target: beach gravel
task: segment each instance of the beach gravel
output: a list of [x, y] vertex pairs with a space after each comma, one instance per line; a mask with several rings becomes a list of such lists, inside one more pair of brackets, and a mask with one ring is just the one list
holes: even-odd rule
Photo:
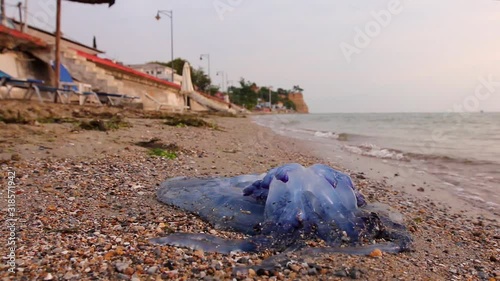
[[[203, 116], [208, 122], [216, 123], [218, 127], [203, 127], [167, 126], [162, 120], [136, 114], [128, 114], [126, 109], [109, 108], [110, 114], [120, 113], [131, 126], [110, 131], [96, 131], [76, 130], [73, 123], [52, 123], [0, 124], [0, 154], [2, 179], [11, 171], [16, 172], [16, 273], [11, 274], [5, 258], [0, 266], [0, 279], [5, 280], [352, 280], [500, 280], [500, 230], [498, 220], [484, 217], [471, 217], [466, 212], [452, 212], [450, 208], [420, 192], [421, 196], [411, 195], [392, 187], [383, 181], [376, 181], [359, 175], [359, 171], [347, 171], [338, 165], [311, 156], [305, 143], [278, 135], [251, 122], [250, 118], [238, 118]], [[176, 232], [207, 233], [224, 238], [245, 238], [242, 234], [220, 230], [201, 220], [197, 216], [158, 202], [155, 193], [160, 183], [169, 178], [179, 176], [229, 176], [266, 171], [273, 167], [293, 161], [305, 165], [321, 162], [349, 172], [357, 186], [369, 200], [388, 204], [400, 212], [415, 241], [413, 253], [389, 254], [374, 251], [368, 256], [355, 256], [340, 254], [306, 256], [290, 253], [280, 257], [274, 269], [258, 268], [264, 259], [279, 253], [242, 253], [226, 255], [182, 248], [152, 245], [147, 239]], [[75, 110], [86, 118], [105, 113], [105, 108], [46, 105], [56, 115], [74, 116]], [[136, 144], [157, 139], [166, 145], [175, 144], [177, 156], [173, 159], [151, 155], [146, 148]], [[2, 180], [0, 219], [7, 220], [7, 190]], [[19, 111], [42, 105], [29, 103], [14, 104]], [[0, 231], [4, 242], [11, 232], [4, 226]], [[1, 246], [0, 253], [3, 258], [8, 254], [8, 246]], [[312, 241], [310, 247], [320, 247], [322, 243]]]

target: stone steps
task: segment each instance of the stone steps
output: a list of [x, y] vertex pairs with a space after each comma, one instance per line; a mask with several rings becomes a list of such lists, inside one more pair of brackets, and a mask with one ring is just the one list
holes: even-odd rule
[[98, 67], [95, 63], [88, 61], [84, 58], [78, 55], [76, 51], [69, 49], [63, 51], [61, 58], [63, 63], [67, 67], [71, 74], [73, 76], [78, 80], [84, 83], [92, 85], [92, 88], [101, 91], [112, 93], [122, 93], [124, 86], [122, 82], [118, 81], [111, 75], [107, 74], [105, 70]]

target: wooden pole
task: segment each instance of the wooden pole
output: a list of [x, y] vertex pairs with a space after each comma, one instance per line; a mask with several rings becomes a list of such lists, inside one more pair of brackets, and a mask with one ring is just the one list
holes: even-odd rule
[[24, 5], [24, 22], [22, 24], [22, 31], [27, 33], [28, 31], [28, 0], [25, 0]]
[[[59, 88], [60, 66], [60, 52], [61, 30], [61, 1], [63, 0], [57, 0], [56, 24], [56, 32], [55, 53], [55, 85], [58, 89]], [[57, 94], [55, 94], [54, 98], [54, 102], [57, 103]]]
[[6, 15], [5, 4], [5, 0], [0, 0], [0, 23], [1, 25], [5, 25], [6, 21]]
[[23, 23], [22, 8], [22, 3], [20, 2], [19, 1], [17, 5], [19, 14], [20, 29], [21, 33], [23, 30]]

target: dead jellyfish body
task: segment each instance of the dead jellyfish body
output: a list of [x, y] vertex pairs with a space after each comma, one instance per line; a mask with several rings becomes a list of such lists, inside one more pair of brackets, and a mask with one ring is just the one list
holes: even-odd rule
[[400, 220], [394, 220], [398, 215], [387, 206], [379, 203], [367, 204], [362, 194], [356, 190], [349, 176], [325, 165], [317, 164], [306, 168], [298, 164], [293, 163], [274, 168], [266, 174], [243, 175], [229, 178], [174, 178], [163, 182], [157, 193], [158, 200], [198, 215], [216, 228], [248, 234], [249, 238], [244, 240], [224, 239], [207, 234], [175, 233], [165, 237], [150, 239], [152, 243], [199, 249], [210, 252], [228, 253], [233, 251], [256, 252], [268, 249], [282, 251], [302, 249], [308, 239], [323, 239], [328, 247], [316, 250], [323, 252], [339, 252], [355, 254], [366, 254], [376, 248], [389, 252], [400, 252], [409, 250], [411, 246], [411, 238]]

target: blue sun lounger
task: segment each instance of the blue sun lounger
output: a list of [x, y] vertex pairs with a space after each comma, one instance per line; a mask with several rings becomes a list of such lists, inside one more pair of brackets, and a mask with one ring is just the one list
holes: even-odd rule
[[123, 103], [127, 103], [132, 101], [135, 99], [139, 99], [139, 97], [134, 96], [130, 96], [122, 94], [109, 93], [103, 92], [98, 92], [95, 94], [97, 94], [102, 103], [106, 103], [114, 106], [119, 105]]
[[[102, 105], [101, 101], [96, 93], [92, 91], [80, 91], [78, 84], [74, 80], [67, 68], [61, 63], [60, 72], [60, 85], [62, 88], [67, 90], [79, 97], [79, 104], [82, 105], [92, 97], [93, 97], [97, 104]], [[71, 96], [68, 96], [68, 104], [70, 101]]]
[[68, 94], [71, 90], [61, 89], [45, 85], [43, 80], [31, 79], [21, 79], [15, 78], [8, 74], [0, 70], [0, 87], [6, 87], [6, 92], [1, 94], [2, 99], [12, 98], [11, 93], [12, 89], [17, 88], [26, 90], [24, 97], [24, 99], [31, 99], [34, 93], [38, 96], [39, 101], [43, 103], [41, 92], [45, 92], [49, 94], [49, 97], [52, 101], [54, 99], [54, 95], [57, 95], [62, 102], [64, 103], [67, 99]]

